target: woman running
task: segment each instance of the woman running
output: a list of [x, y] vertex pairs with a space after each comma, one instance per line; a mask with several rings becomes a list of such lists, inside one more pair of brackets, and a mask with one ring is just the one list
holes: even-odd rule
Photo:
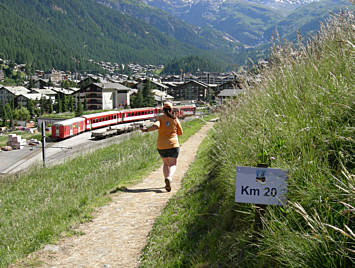
[[149, 128], [142, 128], [142, 132], [146, 132], [153, 131], [158, 129], [157, 149], [163, 161], [163, 171], [165, 182], [165, 188], [169, 193], [171, 190], [172, 179], [176, 169], [177, 159], [179, 154], [180, 148], [178, 137], [183, 134], [183, 131], [180, 123], [173, 110], [173, 105], [169, 102], [165, 102], [163, 106], [163, 110], [164, 114], [158, 117], [157, 121]]

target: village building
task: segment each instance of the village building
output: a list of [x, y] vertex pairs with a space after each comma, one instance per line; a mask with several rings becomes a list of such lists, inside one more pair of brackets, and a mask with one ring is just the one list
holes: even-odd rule
[[57, 93], [57, 94], [64, 95], [72, 95], [74, 92], [68, 89], [57, 87], [48, 87], [48, 89], [49, 89]]
[[20, 104], [25, 107], [26, 107], [29, 100], [35, 101], [39, 101], [42, 98], [48, 99], [49, 97], [46, 96], [39, 93], [21, 93], [16, 99], [17, 105], [21, 105]]
[[85, 87], [80, 90], [80, 100], [83, 102], [86, 97], [87, 104], [88, 110], [108, 110], [122, 108], [126, 107], [130, 105], [130, 95], [134, 93], [131, 89], [118, 83], [93, 83]]
[[156, 104], [161, 105], [166, 101], [168, 101], [172, 102], [174, 99], [174, 97], [170, 95], [168, 95], [165, 91], [161, 91], [157, 89], [153, 89], [152, 92], [153, 93]]
[[15, 105], [16, 107], [17, 105], [17, 97], [21, 95], [22, 94], [27, 94], [31, 92], [27, 88], [20, 86], [3, 86], [1, 87], [0, 88], [0, 104], [4, 105], [11, 100], [13, 100]]
[[186, 83], [179, 85], [174, 88], [174, 90], [168, 90], [168, 92], [167, 93], [175, 98], [175, 100], [189, 100], [202, 101], [206, 101], [208, 98], [208, 91], [209, 87], [207, 84], [196, 81], [191, 81]]
[[63, 73], [61, 71], [57, 71], [53, 69], [47, 76], [50, 81], [55, 84], [59, 84], [63, 79]]
[[[169, 88], [168, 86], [160, 82], [155, 79], [150, 79], [151, 89], [158, 89], [156, 90], [167, 92], [167, 91]], [[142, 80], [136, 85], [136, 88], [140, 90], [141, 90], [146, 87], [148, 79], [146, 78]]]
[[41, 95], [41, 97], [43, 97], [48, 98], [52, 100], [52, 103], [55, 103], [56, 98], [57, 94], [58, 93], [49, 88], [32, 88], [31, 91], [31, 93], [36, 93]]
[[244, 92], [242, 89], [238, 89], [233, 88], [229, 89], [224, 89], [218, 94], [216, 98], [216, 102], [219, 104], [223, 104], [227, 99], [231, 99], [235, 97], [236, 97]]

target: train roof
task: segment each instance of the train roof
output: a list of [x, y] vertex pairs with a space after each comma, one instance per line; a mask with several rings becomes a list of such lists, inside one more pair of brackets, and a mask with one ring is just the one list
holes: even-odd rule
[[84, 118], [80, 117], [76, 117], [74, 118], [68, 119], [54, 123], [53, 125], [70, 125], [76, 122], [79, 122], [84, 121]]
[[109, 115], [120, 113], [122, 111], [105, 111], [107, 112], [93, 113], [95, 114], [82, 115], [83, 118], [89, 119], [95, 117]]

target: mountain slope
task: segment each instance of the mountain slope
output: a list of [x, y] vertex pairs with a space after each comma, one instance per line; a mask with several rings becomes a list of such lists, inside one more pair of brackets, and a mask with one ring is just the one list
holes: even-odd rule
[[239, 42], [229, 35], [223, 32], [218, 31], [210, 27], [203, 28], [187, 24], [176, 17], [172, 16], [160, 9], [152, 7], [143, 3], [141, 0], [132, 0], [128, 1], [122, 0], [95, 0], [99, 3], [133, 17], [136, 19], [148, 24], [154, 27], [163, 33], [182, 42], [187, 43], [202, 49], [224, 49], [237, 48], [240, 46]]
[[20, 0], [0, 0], [0, 32], [3, 37], [0, 42], [0, 57], [16, 60], [20, 62], [32, 62], [33, 66], [45, 68], [57, 67], [63, 69], [69, 69], [82, 68], [82, 59], [88, 59], [114, 61], [118, 62], [161, 63], [172, 58], [192, 54], [200, 54], [204, 52], [188, 44], [184, 44], [168, 37], [151, 26], [136, 20], [129, 16], [98, 4], [90, 0], [83, 1], [77, 0], [65, 1], [43, 0], [30, 1]]
[[246, 46], [252, 46], [261, 45], [270, 41], [270, 32], [277, 28], [282, 28], [282, 37], [288, 38], [295, 37], [298, 29], [304, 29], [305, 33], [309, 31], [315, 31], [319, 29], [319, 23], [329, 16], [329, 12], [337, 10], [342, 7], [351, 5], [349, 2], [341, 0], [321, 0], [317, 1], [309, 0], [289, 0], [285, 1], [267, 0], [194, 0], [188, 1], [184, 0], [141, 0], [155, 7], [160, 7], [168, 13], [178, 17], [191, 24], [202, 26], [209, 26], [215, 29], [225, 32]]
[[320, 30], [320, 24], [329, 18], [331, 13], [337, 13], [345, 7], [350, 7], [349, 2], [344, 0], [322, 0], [324, 1], [315, 2], [305, 5], [300, 6], [296, 9], [288, 16], [282, 20], [274, 26], [270, 28], [265, 31], [265, 36], [266, 40], [269, 40], [271, 35], [277, 30], [280, 36], [289, 40], [296, 40], [298, 30], [302, 36], [313, 34]]

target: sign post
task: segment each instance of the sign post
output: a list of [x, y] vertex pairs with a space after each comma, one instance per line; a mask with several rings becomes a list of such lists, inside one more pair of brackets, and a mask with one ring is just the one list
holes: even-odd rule
[[45, 123], [43, 120], [41, 128], [42, 127], [41, 131], [42, 135], [42, 153], [43, 165], [44, 169], [46, 166], [46, 162], [45, 149], [46, 143], [45, 145], [46, 141], [45, 128]]

